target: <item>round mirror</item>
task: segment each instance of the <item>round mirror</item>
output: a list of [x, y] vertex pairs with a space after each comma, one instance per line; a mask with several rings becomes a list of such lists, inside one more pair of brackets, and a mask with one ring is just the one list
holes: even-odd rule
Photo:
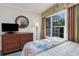
[[20, 28], [25, 28], [29, 25], [29, 21], [27, 17], [23, 16], [18, 16], [15, 21], [17, 25], [18, 23], [19, 27]]

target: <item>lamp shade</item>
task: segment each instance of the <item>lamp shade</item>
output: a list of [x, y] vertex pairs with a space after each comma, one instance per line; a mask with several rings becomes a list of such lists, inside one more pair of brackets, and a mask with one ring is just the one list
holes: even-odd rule
[[36, 31], [37, 33], [39, 25], [38, 23], [35, 23]]

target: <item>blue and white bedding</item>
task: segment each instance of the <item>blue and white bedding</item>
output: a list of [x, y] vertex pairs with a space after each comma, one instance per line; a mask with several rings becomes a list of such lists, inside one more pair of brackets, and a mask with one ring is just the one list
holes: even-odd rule
[[56, 46], [66, 41], [67, 40], [61, 39], [63, 38], [53, 37], [48, 37], [48, 38], [40, 40], [33, 41], [26, 44], [24, 46], [22, 53], [23, 56], [34, 55], [35, 55], [43, 51], [47, 50]]

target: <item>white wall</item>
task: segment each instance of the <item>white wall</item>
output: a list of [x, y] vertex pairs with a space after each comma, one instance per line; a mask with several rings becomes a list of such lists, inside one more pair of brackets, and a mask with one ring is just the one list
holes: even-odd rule
[[[0, 51], [1, 49], [1, 42], [2, 44], [1, 39], [2, 32], [1, 27], [1, 23], [15, 23], [15, 19], [16, 17], [21, 15], [26, 16], [29, 20], [29, 26], [27, 28], [23, 29], [19, 29], [19, 32], [34, 32], [32, 33], [36, 32], [34, 31], [35, 29], [34, 25], [35, 27], [35, 24], [36, 20], [39, 24], [39, 30], [40, 28], [41, 20], [41, 16], [42, 15], [31, 12], [29, 12], [21, 10], [14, 8], [2, 6], [2, 8], [0, 5]], [[35, 38], [35, 34], [34, 33], [34, 38]], [[39, 32], [40, 34], [40, 29]]]

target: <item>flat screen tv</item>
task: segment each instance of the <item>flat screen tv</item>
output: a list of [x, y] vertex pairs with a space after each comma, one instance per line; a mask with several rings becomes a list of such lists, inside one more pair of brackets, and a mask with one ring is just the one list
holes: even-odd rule
[[2, 23], [2, 32], [9, 32], [18, 31], [18, 24], [14, 24], [8, 23]]

